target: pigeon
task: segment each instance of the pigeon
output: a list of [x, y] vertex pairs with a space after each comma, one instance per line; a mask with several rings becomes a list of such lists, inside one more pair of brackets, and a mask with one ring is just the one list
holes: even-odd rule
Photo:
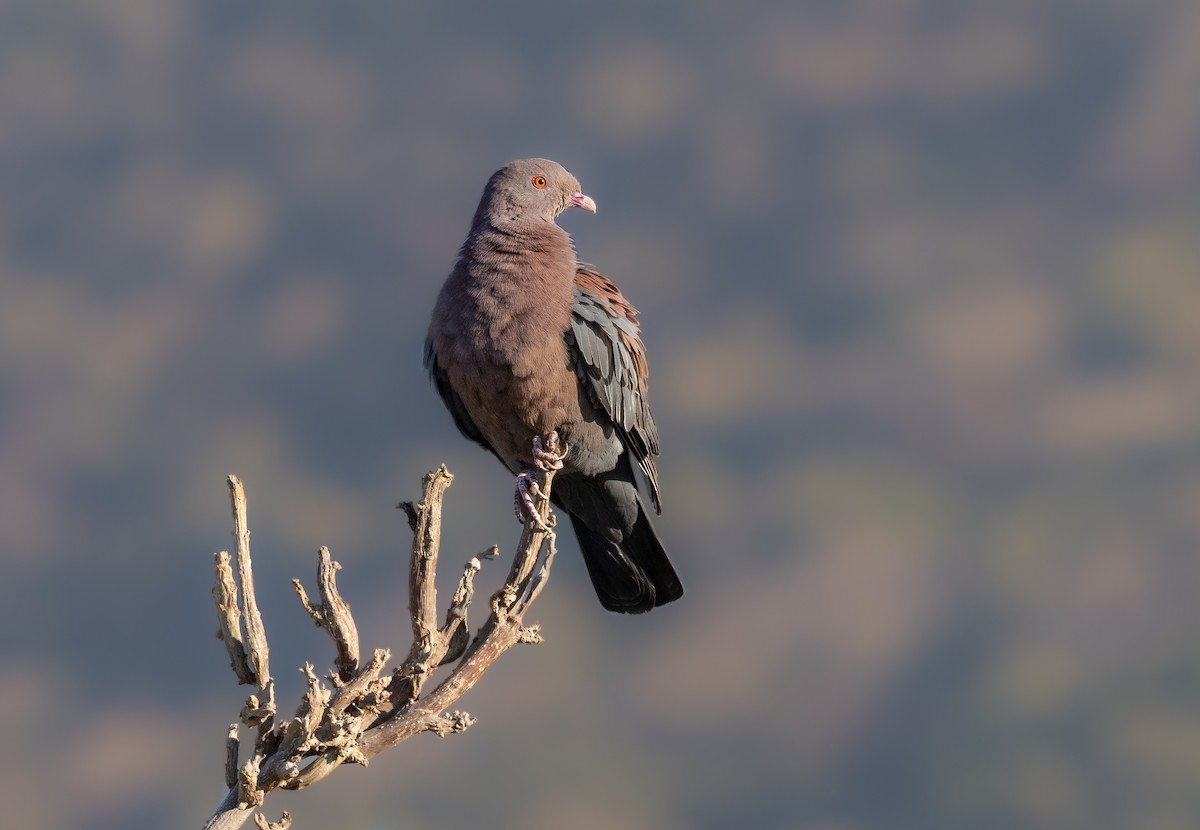
[[461, 434], [493, 453], [516, 477], [518, 518], [540, 521], [532, 498], [540, 495], [530, 484], [535, 467], [560, 466], [552, 487], [552, 503], [569, 516], [601, 606], [617, 613], [642, 613], [680, 598], [684, 589], [650, 520], [649, 509], [662, 513], [655, 460], [660, 441], [647, 399], [648, 367], [634, 308], [606, 276], [577, 260], [572, 239], [555, 221], [570, 206], [595, 213], [596, 203], [582, 191], [577, 179], [555, 161], [534, 158], [515, 161], [498, 170], [488, 181], [456, 263], [437, 297], [425, 346], [424, 365]]

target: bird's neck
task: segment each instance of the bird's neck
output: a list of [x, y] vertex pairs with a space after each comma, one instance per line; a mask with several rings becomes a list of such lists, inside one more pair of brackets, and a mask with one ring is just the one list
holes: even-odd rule
[[573, 259], [574, 251], [570, 236], [553, 221], [542, 219], [515, 219], [493, 218], [476, 223], [463, 246], [463, 253], [472, 255], [477, 258], [502, 257], [525, 253], [537, 255], [550, 255], [569, 252]]
[[523, 288], [537, 288], [544, 291], [551, 291], [558, 286], [570, 295], [577, 263], [574, 248], [569, 235], [552, 221], [489, 223], [475, 228], [466, 240], [460, 255], [460, 263], [473, 273], [500, 273], [510, 282]]

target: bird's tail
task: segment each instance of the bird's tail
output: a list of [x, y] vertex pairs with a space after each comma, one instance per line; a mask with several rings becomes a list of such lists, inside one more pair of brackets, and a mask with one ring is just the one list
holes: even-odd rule
[[623, 613], [642, 613], [680, 598], [683, 593], [683, 587], [641, 503], [637, 498], [638, 515], [631, 532], [623, 534], [619, 542], [604, 533], [592, 530], [578, 516], [568, 511], [592, 582], [601, 603], [608, 610]]

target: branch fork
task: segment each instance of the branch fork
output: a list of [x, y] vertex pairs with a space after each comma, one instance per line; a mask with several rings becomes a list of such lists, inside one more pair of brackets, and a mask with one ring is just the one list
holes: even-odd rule
[[[475, 722], [467, 712], [447, 711], [506, 649], [516, 644], [541, 642], [539, 628], [523, 624], [524, 615], [544, 587], [556, 550], [549, 496], [554, 467], [539, 465], [534, 483], [541, 495], [536, 521], [526, 522], [507, 580], [490, 598], [488, 618], [471, 637], [467, 616], [474, 597], [474, 577], [482, 567], [479, 556], [467, 561], [439, 625], [435, 575], [440, 551], [443, 496], [454, 478], [444, 466], [424, 475], [422, 502], [401, 504], [413, 532], [408, 595], [413, 641], [404, 662], [387, 674], [383, 673], [391, 652], [378, 648], [364, 666], [360, 661], [358, 632], [349, 606], [337, 589], [335, 576], [340, 567], [325, 546], [318, 551], [317, 602], [312, 602], [299, 580], [292, 582], [305, 613], [330, 636], [335, 653], [333, 670], [323, 683], [309, 663], [302, 669], [307, 687], [290, 719], [279, 720], [265, 628], [255, 598], [244, 485], [233, 475], [228, 479], [234, 526], [235, 558], [226, 551], [216, 553], [213, 595], [218, 617], [218, 638], [223, 639], [237, 683], [255, 687], [225, 738], [225, 782], [230, 791], [205, 826], [206, 830], [231, 830], [242, 825], [273, 789], [298, 789], [316, 783], [345, 762], [366, 766], [373, 756], [422, 731], [442, 736], [463, 732]], [[277, 823], [255, 814], [257, 827], [286, 829], [292, 821], [286, 812]], [[239, 728], [254, 730], [254, 743], [243, 763]], [[449, 674], [429, 692], [424, 689], [438, 667], [455, 663]]]

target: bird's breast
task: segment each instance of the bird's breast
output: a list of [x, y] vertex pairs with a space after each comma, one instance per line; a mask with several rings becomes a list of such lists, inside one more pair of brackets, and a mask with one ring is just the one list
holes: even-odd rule
[[564, 334], [569, 325], [572, 295], [555, 291], [553, 285], [523, 286], [514, 280], [471, 285], [445, 301], [440, 325], [432, 333], [439, 361], [482, 435], [510, 466], [532, 464], [532, 438], [556, 430], [569, 431], [581, 418], [577, 380], [567, 354]]

